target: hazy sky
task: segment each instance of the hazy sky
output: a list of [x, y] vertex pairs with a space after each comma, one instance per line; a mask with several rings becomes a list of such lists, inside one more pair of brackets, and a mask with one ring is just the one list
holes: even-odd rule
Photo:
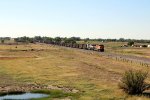
[[0, 37], [5, 36], [15, 37], [24, 36], [35, 36], [39, 35], [44, 36], [49, 36], [53, 37], [58, 36], [67, 37], [76, 36], [84, 38], [88, 37], [91, 38], [123, 38], [146, 39], [150, 39], [150, 0], [0, 0]]

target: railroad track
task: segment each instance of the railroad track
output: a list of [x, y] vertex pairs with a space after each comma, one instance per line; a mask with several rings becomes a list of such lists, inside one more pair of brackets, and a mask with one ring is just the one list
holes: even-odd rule
[[[142, 57], [131, 55], [127, 55], [115, 53], [107, 52], [100, 52], [89, 50], [74, 48], [66, 47], [60, 46], [63, 48], [74, 49], [79, 50], [83, 52], [91, 53], [95, 53], [100, 55], [103, 56], [114, 59], [121, 60], [127, 62], [134, 63], [138, 63], [144, 66], [149, 66], [150, 68], [150, 58]], [[59, 45], [58, 47], [60, 47]]]

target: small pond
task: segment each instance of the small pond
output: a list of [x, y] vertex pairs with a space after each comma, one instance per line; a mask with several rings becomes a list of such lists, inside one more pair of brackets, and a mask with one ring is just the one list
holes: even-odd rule
[[45, 94], [39, 93], [24, 93], [22, 94], [9, 94], [4, 96], [0, 96], [0, 100], [26, 100], [35, 99], [42, 98], [50, 96]]

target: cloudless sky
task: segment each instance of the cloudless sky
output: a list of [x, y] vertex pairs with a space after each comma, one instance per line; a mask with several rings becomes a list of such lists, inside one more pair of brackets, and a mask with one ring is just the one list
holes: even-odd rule
[[75, 36], [83, 38], [121, 38], [144, 39], [150, 39], [150, 0], [0, 0], [0, 37], [7, 36], [12, 37], [29, 36], [31, 37], [40, 35], [44, 36], [57, 37], [55, 36], [68, 37]]

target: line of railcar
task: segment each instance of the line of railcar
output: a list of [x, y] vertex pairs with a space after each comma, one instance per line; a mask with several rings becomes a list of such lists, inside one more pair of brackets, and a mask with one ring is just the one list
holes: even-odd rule
[[94, 44], [85, 44], [71, 43], [53, 43], [54, 45], [65, 46], [63, 47], [77, 48], [81, 49], [90, 50], [101, 52], [104, 52], [104, 45]]

